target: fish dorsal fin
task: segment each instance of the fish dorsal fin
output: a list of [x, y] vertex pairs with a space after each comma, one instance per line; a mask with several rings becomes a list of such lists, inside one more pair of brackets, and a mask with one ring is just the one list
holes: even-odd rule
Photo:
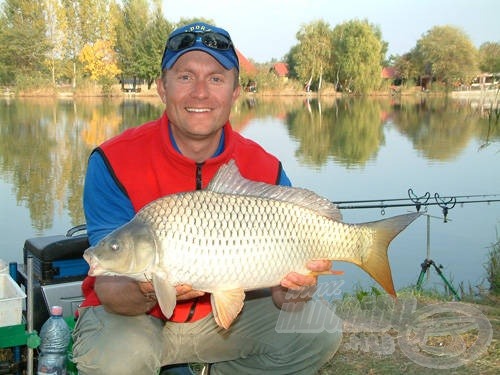
[[246, 179], [241, 174], [233, 159], [220, 168], [206, 189], [218, 193], [238, 195], [244, 195], [270, 199], [291, 203], [314, 211], [321, 215], [331, 218], [338, 221], [342, 219], [341, 213], [336, 205], [327, 199], [307, 189], [268, 184], [263, 182], [257, 182]]

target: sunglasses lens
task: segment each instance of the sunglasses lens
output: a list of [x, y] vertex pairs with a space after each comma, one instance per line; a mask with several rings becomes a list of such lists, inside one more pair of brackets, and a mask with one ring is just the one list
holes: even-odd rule
[[202, 35], [202, 43], [208, 47], [215, 49], [224, 50], [230, 49], [231, 43], [230, 39], [221, 34], [209, 32]]
[[[224, 35], [212, 32], [208, 32], [201, 34], [201, 42], [206, 46], [213, 49], [224, 50], [228, 50], [232, 44], [230, 39]], [[167, 48], [172, 51], [177, 51], [191, 47], [195, 44], [197, 38], [200, 34], [187, 32], [185, 33], [179, 34], [170, 38], [167, 44]]]
[[193, 33], [184, 33], [175, 36], [169, 39], [167, 46], [167, 48], [173, 51], [176, 51], [191, 47], [195, 43], [196, 39], [196, 35]]

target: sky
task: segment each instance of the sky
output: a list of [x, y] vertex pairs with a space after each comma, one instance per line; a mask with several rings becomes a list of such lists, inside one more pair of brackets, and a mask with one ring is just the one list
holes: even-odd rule
[[477, 48], [484, 42], [500, 42], [500, 0], [494, 0], [184, 0], [162, 0], [163, 11], [167, 20], [171, 22], [177, 22], [182, 18], [202, 17], [213, 21], [217, 26], [222, 27], [229, 32], [236, 47], [248, 58], [260, 63], [283, 58], [297, 42], [295, 36], [301, 26], [317, 20], [325, 21], [333, 28], [344, 21], [365, 19], [381, 28], [383, 40], [389, 43], [387, 57], [392, 54], [400, 55], [410, 51], [421, 37], [434, 26], [452, 25], [459, 28], [466, 33]]

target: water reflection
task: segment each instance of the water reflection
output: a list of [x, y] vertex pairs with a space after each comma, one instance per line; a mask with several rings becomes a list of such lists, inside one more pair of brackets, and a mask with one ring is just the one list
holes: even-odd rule
[[[248, 97], [240, 99], [235, 105], [232, 117], [233, 126], [240, 131], [252, 122], [271, 117], [280, 119], [285, 123], [290, 139], [282, 141], [297, 143], [296, 156], [300, 164], [316, 168], [322, 166], [330, 159], [347, 168], [361, 167], [373, 160], [385, 142], [383, 127], [388, 122], [418, 150], [423, 158], [438, 162], [455, 159], [472, 139], [477, 139], [482, 144], [497, 148], [500, 135], [500, 126], [474, 113], [470, 106], [456, 101], [421, 99], [342, 99], [326, 98], [321, 100], [304, 98], [270, 99]], [[5, 99], [0, 101], [0, 174], [3, 181], [13, 185], [16, 203], [28, 207], [31, 223], [21, 223], [31, 226], [41, 232], [52, 226], [55, 213], [67, 211], [73, 226], [84, 222], [81, 206], [82, 186], [88, 155], [96, 145], [129, 127], [135, 126], [158, 117], [162, 111], [162, 103], [155, 98], [146, 100], [109, 100], [95, 99], [79, 100]], [[2, 200], [11, 198], [2, 196]]]
[[413, 144], [414, 149], [419, 150], [424, 158], [436, 161], [446, 161], [455, 159], [472, 139], [477, 138], [485, 145], [499, 140], [500, 127], [489, 119], [479, 116], [465, 103], [440, 99], [406, 99], [376, 100], [367, 98], [338, 100], [327, 106], [315, 100], [306, 101], [308, 105], [295, 108], [287, 114], [287, 122], [290, 134], [301, 143], [297, 155], [303, 163], [317, 166], [324, 164], [329, 157], [333, 157], [335, 161], [347, 167], [363, 165], [376, 156], [378, 151], [385, 141], [382, 126], [389, 122]]
[[402, 133], [409, 138], [416, 149], [422, 152], [423, 156], [428, 159], [441, 161], [454, 159], [473, 137], [481, 135], [481, 128], [485, 125], [484, 120], [477, 116], [471, 116], [471, 112], [466, 107], [458, 106], [454, 103], [447, 100], [441, 101], [436, 100], [432, 101], [423, 100], [415, 105], [410, 110], [401, 106], [394, 107], [399, 110], [394, 110], [393, 122]]
[[32, 227], [41, 232], [52, 226], [54, 214], [67, 210], [72, 226], [84, 222], [81, 205], [83, 178], [89, 153], [97, 145], [128, 127], [136, 125], [158, 116], [161, 112], [161, 107], [147, 102], [90, 99], [86, 100], [52, 100], [25, 99], [21, 100], [0, 100], [0, 173], [3, 180], [14, 185], [16, 203], [26, 206], [29, 210]]
[[307, 102], [306, 109], [298, 108], [288, 114], [287, 119], [290, 134], [301, 144], [297, 152], [297, 157], [305, 164], [316, 166], [324, 164], [329, 157], [333, 157], [337, 162], [348, 167], [364, 164], [376, 155], [379, 148], [384, 142], [382, 127], [387, 117], [388, 109], [382, 107], [389, 104], [377, 100], [361, 99], [335, 100], [332, 104], [327, 106], [317, 100]]

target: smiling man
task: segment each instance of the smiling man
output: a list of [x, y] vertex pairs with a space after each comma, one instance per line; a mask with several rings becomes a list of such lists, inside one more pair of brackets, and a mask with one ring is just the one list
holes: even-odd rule
[[[84, 205], [90, 245], [94, 245], [112, 231], [132, 219], [138, 210], [154, 200], [165, 195], [205, 188], [221, 166], [234, 159], [244, 178], [274, 184], [290, 185], [280, 161], [256, 143], [233, 131], [229, 119], [231, 107], [240, 94], [238, 58], [229, 34], [223, 29], [202, 23], [196, 23], [176, 29], [168, 38], [161, 65], [162, 73], [157, 82], [158, 93], [165, 105], [165, 111], [160, 118], [126, 131], [96, 148], [89, 159], [84, 189]], [[82, 286], [85, 297], [74, 332], [74, 358], [80, 374], [156, 374], [165, 365], [192, 362], [212, 363], [211, 374], [253, 373], [280, 374], [312, 374], [335, 353], [340, 343], [340, 323], [338, 332], [301, 333], [297, 332], [277, 333], [276, 324], [282, 308], [291, 308], [291, 300], [287, 298], [287, 291], [315, 287], [317, 276], [290, 273], [276, 286], [267, 291], [249, 294], [239, 317], [229, 329], [221, 330], [214, 321], [209, 294], [192, 289], [189, 285], [177, 285], [177, 304], [171, 317], [166, 319], [158, 306], [153, 285], [147, 282], [138, 282], [125, 277], [101, 276], [85, 278]], [[329, 271], [332, 263], [325, 261], [314, 261], [307, 265], [310, 270], [319, 273]], [[301, 293], [303, 297], [294, 299], [301, 307], [310, 297], [309, 293]]]

